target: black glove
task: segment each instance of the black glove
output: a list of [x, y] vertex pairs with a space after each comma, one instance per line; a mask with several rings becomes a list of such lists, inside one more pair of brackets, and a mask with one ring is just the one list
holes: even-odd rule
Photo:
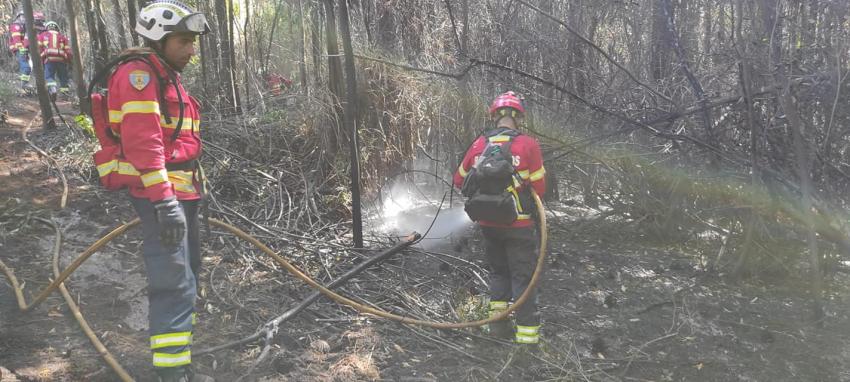
[[185, 214], [178, 200], [174, 196], [155, 203], [156, 214], [160, 227], [160, 239], [163, 246], [168, 247], [175, 247], [181, 244], [186, 232], [186, 221]]

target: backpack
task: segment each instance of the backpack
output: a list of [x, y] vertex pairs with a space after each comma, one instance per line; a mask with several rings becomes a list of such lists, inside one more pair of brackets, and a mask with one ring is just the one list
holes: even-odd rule
[[[168, 78], [161, 77], [158, 70], [151, 60], [147, 56], [151, 53], [145, 52], [135, 52], [120, 56], [107, 63], [93, 78], [88, 89], [91, 107], [90, 113], [95, 134], [102, 148], [93, 154], [93, 158], [98, 171], [101, 185], [108, 190], [118, 190], [128, 187], [143, 187], [140, 175], [130, 163], [125, 160], [119, 137], [115, 136], [109, 125], [109, 111], [107, 103], [107, 93], [95, 92], [95, 87], [110, 74], [115, 67], [121, 64], [132, 61], [142, 61], [149, 66], [159, 82], [159, 105], [166, 105], [165, 98], [165, 89], [169, 81], [176, 87], [179, 106], [179, 117], [176, 123], [176, 128], [171, 138], [173, 142], [178, 138], [183, 123], [184, 109], [182, 96], [177, 85], [176, 77], [168, 71]], [[171, 123], [171, 118], [166, 107], [162, 107], [161, 111], [166, 123]]]
[[522, 182], [514, 167], [511, 151], [512, 140], [520, 134], [514, 130], [506, 129], [501, 129], [484, 135], [488, 142], [481, 154], [465, 179], [461, 189], [462, 194], [467, 198], [464, 208], [471, 220], [476, 221], [483, 220], [506, 225], [513, 223], [518, 217], [518, 202], [515, 187]]

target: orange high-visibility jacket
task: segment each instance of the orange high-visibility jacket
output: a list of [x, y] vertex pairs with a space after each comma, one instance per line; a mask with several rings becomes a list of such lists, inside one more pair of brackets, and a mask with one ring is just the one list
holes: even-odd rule
[[24, 45], [25, 33], [25, 27], [23, 23], [16, 23], [18, 22], [10, 24], [9, 29], [10, 34], [9, 43], [9, 49], [12, 53], [16, 53], [19, 51], [26, 52]]
[[[511, 151], [514, 169], [523, 182], [517, 187], [514, 196], [518, 199], [518, 194], [525, 190], [529, 184], [541, 198], [545, 192], [545, 170], [543, 164], [542, 153], [538, 142], [532, 137], [522, 134], [512, 138]], [[462, 187], [465, 178], [470, 172], [487, 146], [488, 141], [495, 145], [501, 145], [510, 138], [504, 135], [496, 135], [491, 137], [481, 136], [469, 148], [453, 178], [453, 183], [458, 188]], [[531, 215], [518, 211], [518, 219], [508, 226], [483, 220], [477, 221], [481, 226], [494, 227], [525, 227], [532, 226], [534, 222]], [[527, 210], [534, 207], [528, 205], [521, 206]], [[521, 201], [515, 200], [519, 207]]]
[[[155, 54], [147, 56], [159, 73], [153, 73], [151, 66], [140, 60], [130, 61], [118, 66], [110, 78], [108, 86], [108, 121], [113, 134], [119, 138], [123, 156], [121, 164], [117, 158], [113, 163], [98, 165], [98, 171], [102, 177], [112, 171], [125, 175], [139, 176], [141, 182], [129, 187], [131, 195], [155, 202], [176, 195], [179, 200], [200, 199], [200, 187], [194, 167], [179, 166], [200, 158], [201, 152], [200, 127], [200, 104], [186, 92], [180, 80], [180, 76], [165, 65]], [[184, 110], [182, 127], [176, 140], [172, 139], [180, 115], [177, 90], [168, 79], [168, 70], [173, 72], [182, 98]], [[160, 86], [164, 86], [164, 97], [162, 106], [160, 99]], [[167, 110], [171, 120], [167, 121], [161, 110]], [[166, 84], [160, 84], [158, 77], [166, 80]]]
[[38, 44], [43, 62], [69, 62], [71, 58], [71, 53], [70, 44], [68, 38], [60, 32], [51, 30], [42, 31], [38, 36]]

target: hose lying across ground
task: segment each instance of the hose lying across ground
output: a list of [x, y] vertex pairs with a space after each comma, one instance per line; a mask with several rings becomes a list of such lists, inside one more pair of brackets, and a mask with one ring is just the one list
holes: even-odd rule
[[[533, 197], [538, 209], [540, 237], [537, 265], [528, 286], [521, 296], [505, 310], [486, 319], [462, 322], [442, 322], [423, 320], [398, 315], [362, 304], [336, 293], [315, 281], [277, 253], [252, 236], [229, 224], [210, 217], [209, 222], [213, 225], [223, 229], [250, 243], [269, 256], [289, 272], [335, 302], [349, 306], [362, 313], [366, 313], [398, 322], [441, 329], [457, 329], [480, 326], [507, 318], [509, 314], [526, 302], [531, 292], [539, 281], [545, 261], [547, 237], [547, 229], [544, 209], [539, 196], [532, 192]], [[56, 232], [56, 241], [54, 246], [53, 267], [55, 280], [42, 291], [31, 303], [27, 304], [17, 280], [12, 271], [0, 259], [0, 268], [9, 280], [12, 285], [20, 310], [26, 312], [31, 310], [42, 302], [56, 289], [60, 289], [71, 310], [85, 332], [103, 358], [124, 381], [133, 380], [117, 362], [99, 340], [84, 319], [63, 283], [82, 263], [108, 243], [134, 226], [139, 224], [138, 218], [115, 229], [94, 243], [79, 256], [63, 271], [59, 272], [59, 256], [61, 245], [61, 232], [56, 224], [51, 221], [39, 218], [37, 220], [53, 227]]]

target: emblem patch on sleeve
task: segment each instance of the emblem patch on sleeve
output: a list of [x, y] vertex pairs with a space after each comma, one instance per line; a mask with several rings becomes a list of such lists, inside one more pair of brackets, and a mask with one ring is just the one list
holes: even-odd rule
[[140, 91], [144, 89], [148, 85], [150, 81], [150, 75], [147, 71], [141, 70], [134, 70], [129, 73], [129, 80], [131, 85], [135, 88]]

